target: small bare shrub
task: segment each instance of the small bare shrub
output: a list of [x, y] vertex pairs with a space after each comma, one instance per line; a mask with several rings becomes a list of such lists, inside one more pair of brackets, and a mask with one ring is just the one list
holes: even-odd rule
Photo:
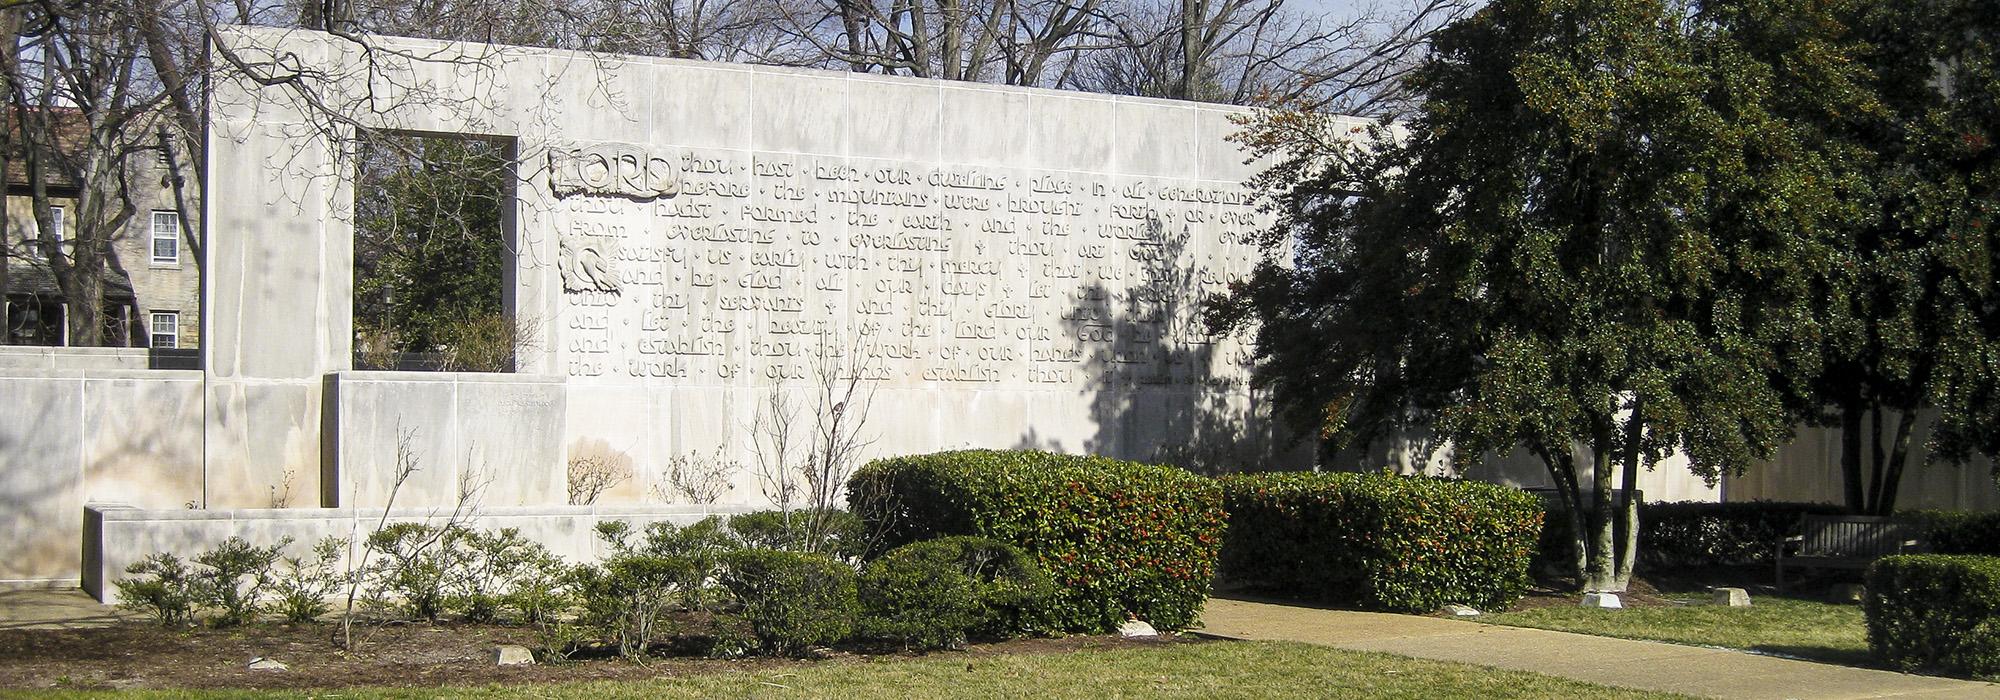
[[604, 493], [631, 478], [631, 468], [628, 461], [617, 459], [609, 455], [591, 454], [570, 457], [567, 464], [568, 504], [573, 505], [591, 505]]
[[356, 321], [354, 348], [356, 369], [369, 370], [392, 370], [396, 368], [400, 344], [395, 332], [389, 328], [369, 325], [364, 321]]
[[655, 486], [655, 495], [664, 501], [683, 500], [692, 504], [714, 504], [727, 492], [733, 489], [733, 477], [744, 468], [743, 462], [728, 457], [722, 447], [717, 447], [712, 454], [706, 455], [696, 452], [673, 456], [667, 463], [666, 483]]
[[472, 315], [453, 320], [441, 330], [443, 370], [457, 372], [512, 372], [515, 368], [517, 353], [538, 347], [537, 325], [526, 319], [514, 319], [502, 313]]

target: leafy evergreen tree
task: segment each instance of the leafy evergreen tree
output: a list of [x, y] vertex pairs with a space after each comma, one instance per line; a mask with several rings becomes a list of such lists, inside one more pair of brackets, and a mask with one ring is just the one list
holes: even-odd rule
[[[1872, 183], [1863, 218], [1846, 232], [1844, 264], [1835, 269], [1837, 289], [1828, 310], [1834, 332], [1824, 345], [1826, 369], [1809, 400], [1819, 422], [1841, 426], [1844, 499], [1852, 511], [1886, 515], [1894, 509], [1922, 410], [1936, 409], [1937, 419], [1929, 446], [1932, 459], [1961, 463], [1974, 454], [2000, 454], [1994, 425], [2000, 424], [2000, 294], [1993, 273], [2000, 264], [2000, 235], [1992, 226], [2000, 201], [2000, 150], [1993, 145], [2000, 116], [1995, 68], [2000, 37], [2000, 7], [1982, 0], [1934, 0], [1893, 4], [1859, 3], [1844, 9], [1852, 34], [1865, 43], [1852, 58], [1869, 69], [1869, 108], [1836, 125], [1836, 137], [1866, 148], [1860, 159]], [[1894, 415], [1894, 427], [1885, 433], [1885, 418]]]
[[1824, 13], [1812, 0], [1702, 3], [1678, 0], [1499, 0], [1438, 35], [1433, 56], [1411, 79], [1424, 103], [1410, 120], [1362, 134], [1310, 113], [1272, 113], [1257, 120], [1243, 137], [1254, 153], [1275, 156], [1279, 165], [1254, 183], [1271, 196], [1279, 221], [1263, 242], [1269, 255], [1255, 276], [1216, 308], [1218, 325], [1258, 321], [1259, 378], [1292, 420], [1343, 448], [1422, 429], [1451, 439], [1461, 461], [1523, 447], [1544, 461], [1573, 518], [1579, 583], [1587, 590], [1623, 591], [1635, 559], [1637, 515], [1632, 493], [1640, 470], [1677, 451], [1710, 480], [1769, 456], [1788, 435], [1805, 377], [1817, 376], [1831, 268], [1840, 262], [1839, 238], [1866, 183], [1786, 97], [1803, 76], [1849, 92], [1865, 72], [1823, 45], [1750, 52], [1735, 38], [1751, 4], [1781, 12]]

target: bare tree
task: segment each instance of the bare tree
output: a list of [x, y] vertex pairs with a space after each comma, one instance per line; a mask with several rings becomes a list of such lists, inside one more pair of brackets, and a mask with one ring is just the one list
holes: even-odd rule
[[786, 14], [786, 28], [796, 40], [824, 59], [816, 65], [918, 77], [1037, 86], [1051, 83], [1050, 72], [1059, 73], [1078, 53], [1098, 48], [1105, 38], [1097, 30], [1108, 23], [1103, 0], [826, 0], [810, 6], [779, 6]]
[[1344, 14], [1299, 11], [1285, 6], [1283, 0], [1180, 0], [1176, 6], [1138, 2], [1115, 13], [1120, 21], [1110, 30], [1118, 39], [1103, 50], [1089, 53], [1063, 86], [1082, 90], [1240, 104], [1275, 102], [1297, 108], [1375, 115], [1404, 106], [1409, 98], [1400, 81], [1425, 53], [1432, 32], [1478, 7], [1478, 0], [1383, 0], [1378, 4], [1354, 7]]
[[[158, 151], [153, 136], [163, 95], [148, 71], [140, 34], [133, 30], [131, 5], [72, 2], [35, 2], [0, 10], [0, 35], [9, 40], [0, 67], [10, 103], [6, 121], [11, 150], [27, 182], [35, 245], [8, 251], [47, 271], [68, 303], [66, 318], [70, 342], [76, 345], [128, 344], [134, 337], [130, 328], [106, 338], [107, 290], [126, 275], [112, 248], [112, 242], [138, 209], [132, 199], [139, 173], [136, 166]], [[71, 200], [59, 229], [55, 214], [57, 193]]]
[[760, 491], [790, 518], [800, 518], [799, 528], [808, 543], [824, 542], [832, 529], [833, 513], [839, 510], [848, 479], [859, 466], [862, 453], [874, 442], [866, 430], [875, 390], [872, 370], [876, 367], [865, 351], [868, 333], [857, 333], [845, 344], [830, 333], [822, 333], [814, 355], [810, 376], [812, 383], [802, 401], [794, 397], [794, 390], [783, 383], [771, 386], [763, 404], [755, 411], [750, 429], [756, 463], [754, 472]]
[[[349, 557], [343, 580], [347, 583], [342, 612], [333, 642], [339, 649], [354, 651], [353, 624], [356, 604], [374, 548], [371, 538], [359, 537], [363, 547], [359, 558]], [[403, 486], [421, 467], [413, 446], [417, 433], [416, 428], [404, 428], [399, 421], [397, 425], [397, 441], [393, 474], [387, 498], [372, 532], [379, 532], [386, 528], [392, 507]]]
[[592, 15], [598, 20], [582, 33], [582, 39], [594, 50], [700, 60], [787, 64], [807, 64], [815, 58], [782, 30], [782, 22], [789, 13], [784, 4], [793, 0], [598, 0]]
[[[392, 510], [399, 495], [410, 478], [423, 469], [415, 444], [419, 431], [413, 427], [404, 427], [399, 418], [396, 424], [396, 446], [390, 486], [380, 514], [368, 534], [356, 536], [362, 548], [359, 556], [348, 558], [343, 580], [347, 585], [339, 623], [333, 633], [333, 643], [340, 649], [351, 652], [357, 649], [353, 628], [356, 617], [356, 602], [381, 603], [380, 590], [383, 585], [370, 561], [380, 545], [378, 535], [389, 529]], [[445, 540], [463, 530], [463, 524], [477, 513], [484, 490], [491, 484], [491, 475], [484, 467], [475, 465], [468, 448], [466, 460], [459, 469], [453, 506], [439, 526], [425, 529], [423, 538], [403, 551], [406, 556], [438, 546], [448, 546]]]

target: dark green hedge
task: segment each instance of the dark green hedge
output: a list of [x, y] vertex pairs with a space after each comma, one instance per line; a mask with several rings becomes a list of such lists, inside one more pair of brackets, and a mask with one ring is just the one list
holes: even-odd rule
[[1083, 632], [1109, 631], [1122, 622], [1128, 612], [1164, 630], [1183, 629], [1196, 619], [1210, 588], [1224, 524], [1220, 487], [1214, 481], [1177, 468], [1047, 452], [971, 450], [877, 460], [857, 471], [849, 486], [850, 507], [880, 538], [875, 553], [913, 542], [954, 535], [976, 535], [1014, 544], [1031, 554], [1056, 587], [1041, 614], [1056, 629]]
[[858, 580], [857, 589], [863, 616], [856, 628], [865, 636], [896, 642], [907, 648], [950, 648], [971, 636], [1010, 637], [1038, 629], [1032, 619], [1053, 588], [1031, 557], [1015, 546], [989, 538], [956, 536], [914, 543], [896, 549], [871, 562]]
[[1222, 573], [1227, 580], [1330, 603], [1391, 610], [1428, 612], [1450, 602], [1497, 609], [1521, 597], [1530, 582], [1528, 569], [1544, 516], [1538, 499], [1517, 489], [1479, 482], [1357, 473], [1268, 473], [1227, 477], [1222, 480], [1230, 522], [1222, 559]]
[[1931, 552], [1941, 554], [1963, 554], [2000, 555], [2000, 513], [1975, 513], [1960, 511], [1911, 511], [1897, 514], [1899, 520], [1912, 523], [1921, 529], [1923, 539]]
[[2000, 675], [2000, 558], [1974, 555], [1906, 555], [1882, 558], [1868, 568], [1864, 607], [1871, 651], [1881, 660], [1906, 670], [1931, 670], [1986, 677]]
[[804, 655], [810, 648], [846, 640], [859, 611], [855, 572], [850, 566], [827, 555], [766, 549], [741, 549], [723, 555], [719, 582], [742, 605], [741, 616], [749, 623], [762, 648], [771, 654]]
[[[1797, 535], [1801, 518], [1806, 514], [1831, 515], [1846, 513], [1844, 507], [1828, 504], [1757, 501], [1722, 503], [1700, 502], [1660, 502], [1640, 504], [1640, 557], [1644, 566], [1663, 569], [1724, 564], [1770, 563], [1775, 545], [1787, 537]], [[1549, 512], [1539, 548], [1539, 559], [1560, 570], [1567, 566], [1571, 545], [1569, 516], [1559, 510]]]

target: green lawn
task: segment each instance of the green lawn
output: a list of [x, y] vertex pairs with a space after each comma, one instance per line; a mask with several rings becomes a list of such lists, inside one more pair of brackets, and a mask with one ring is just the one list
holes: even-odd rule
[[[1066, 654], [973, 657], [941, 653], [917, 660], [888, 659], [642, 681], [540, 686], [317, 691], [310, 695], [342, 698], [519, 697], [630, 698], [683, 697], [780, 698], [1061, 698], [1365, 698], [1447, 700], [1454, 698], [1677, 698], [1682, 696], [1621, 690], [1527, 673], [1338, 650], [1295, 643], [1219, 642]], [[116, 694], [121, 698], [254, 698], [307, 696], [302, 692], [127, 691]], [[84, 693], [52, 692], [24, 697], [84, 697]]]
[[1859, 606], [1768, 596], [1754, 597], [1752, 607], [1734, 608], [1706, 605], [1707, 595], [1672, 596], [1672, 600], [1685, 605], [1604, 610], [1575, 607], [1546, 608], [1481, 616], [1480, 622], [1556, 630], [1604, 636], [1742, 649], [1847, 665], [1869, 665], [1864, 616]]

